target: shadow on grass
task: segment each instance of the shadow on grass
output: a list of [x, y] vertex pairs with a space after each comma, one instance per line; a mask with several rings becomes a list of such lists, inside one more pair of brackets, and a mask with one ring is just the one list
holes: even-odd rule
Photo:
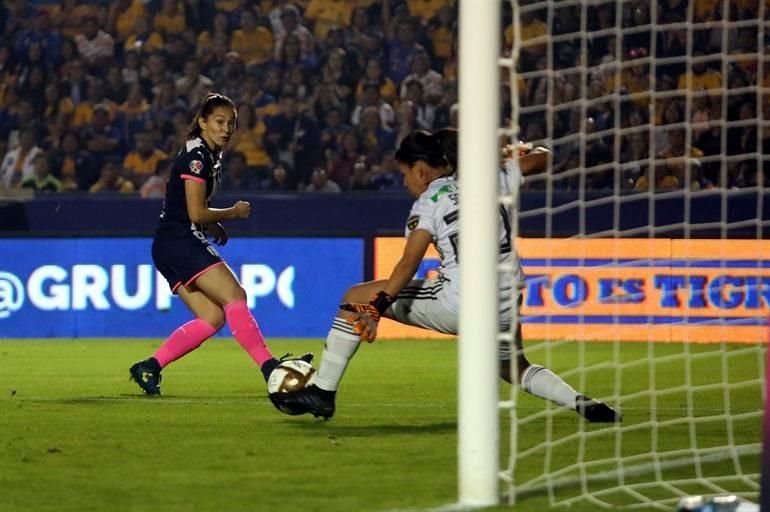
[[457, 429], [457, 423], [453, 421], [419, 424], [384, 424], [380, 423], [367, 425], [346, 425], [334, 420], [326, 421], [318, 420], [286, 422], [286, 426], [299, 430], [319, 432], [319, 427], [323, 429], [324, 433], [331, 436], [346, 437], [371, 437], [387, 435], [401, 435], [408, 434], [412, 435], [446, 433], [454, 433]]

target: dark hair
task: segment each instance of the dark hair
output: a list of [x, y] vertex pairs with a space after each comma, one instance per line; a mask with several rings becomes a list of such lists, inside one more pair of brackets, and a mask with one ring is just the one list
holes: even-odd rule
[[449, 163], [453, 170], [457, 171], [458, 147], [458, 130], [454, 128], [448, 127], [447, 128], [443, 128], [434, 133], [434, 137], [438, 137], [444, 152], [444, 155]]
[[228, 97], [218, 93], [209, 93], [202, 101], [199, 108], [190, 125], [188, 130], [187, 137], [190, 138], [200, 137], [201, 131], [199, 124], [199, 119], [204, 119], [211, 115], [216, 108], [221, 107], [231, 107], [234, 111], [236, 110], [234, 102]]
[[445, 135], [433, 134], [424, 130], [415, 130], [405, 137], [401, 142], [394, 158], [399, 162], [407, 164], [411, 166], [419, 160], [423, 161], [432, 167], [442, 167], [450, 165], [451, 162], [445, 153]]

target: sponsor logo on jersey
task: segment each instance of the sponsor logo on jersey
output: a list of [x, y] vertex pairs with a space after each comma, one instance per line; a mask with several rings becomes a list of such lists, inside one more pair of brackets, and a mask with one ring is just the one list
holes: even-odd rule
[[418, 226], [419, 222], [419, 216], [417, 215], [412, 215], [414, 216], [410, 216], [407, 220], [407, 226], [408, 230], [412, 231], [413, 230]]
[[199, 175], [203, 169], [203, 162], [199, 160], [192, 160], [189, 165], [189, 170], [193, 173], [197, 175]]

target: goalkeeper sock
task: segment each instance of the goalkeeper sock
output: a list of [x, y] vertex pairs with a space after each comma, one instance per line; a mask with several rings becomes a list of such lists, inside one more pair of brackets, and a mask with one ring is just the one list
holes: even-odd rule
[[530, 365], [523, 373], [521, 377], [521, 384], [523, 389], [527, 392], [538, 397], [550, 400], [560, 405], [574, 409], [578, 395], [577, 391], [555, 374], [543, 366], [535, 365]]
[[233, 335], [237, 341], [249, 354], [254, 361], [261, 367], [267, 362], [274, 358], [266, 345], [262, 334], [256, 321], [250, 312], [245, 300], [239, 300], [225, 306], [224, 309], [227, 323]]
[[177, 328], [157, 350], [153, 356], [158, 362], [162, 369], [172, 362], [180, 358], [199, 347], [202, 343], [215, 334], [217, 330], [205, 321], [199, 318], [193, 320]]
[[327, 337], [320, 366], [313, 383], [320, 389], [328, 391], [336, 391], [350, 360], [357, 350], [360, 344], [360, 338], [354, 331], [352, 325], [342, 318], [336, 317]]

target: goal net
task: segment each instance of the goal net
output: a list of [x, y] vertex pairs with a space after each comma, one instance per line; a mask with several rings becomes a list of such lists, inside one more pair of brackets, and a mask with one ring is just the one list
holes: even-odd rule
[[622, 413], [622, 424], [588, 423], [572, 411], [535, 398], [516, 386], [502, 400], [511, 417], [501, 428], [510, 430], [510, 445], [501, 472], [506, 499], [526, 507], [580, 505], [609, 508], [672, 509], [683, 496], [731, 493], [756, 502], [759, 492], [759, 460], [763, 399], [764, 357], [770, 289], [770, 243], [764, 241], [770, 216], [764, 186], [770, 169], [765, 151], [770, 143], [770, 65], [765, 38], [770, 10], [762, 1], [715, 0], [648, 2], [624, 0], [511, 1], [503, 7], [503, 131], [509, 138], [546, 146], [552, 150], [548, 173], [527, 177], [518, 199], [518, 248], [527, 277], [521, 317], [528, 360], [550, 368], [580, 392], [603, 401]]

